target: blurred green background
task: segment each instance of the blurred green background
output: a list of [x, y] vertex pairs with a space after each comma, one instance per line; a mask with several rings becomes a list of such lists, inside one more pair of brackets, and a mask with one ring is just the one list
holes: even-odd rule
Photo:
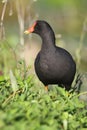
[[24, 30], [30, 26], [36, 19], [41, 19], [47, 21], [52, 27], [55, 33], [56, 37], [56, 44], [68, 50], [73, 56], [77, 64], [77, 71], [79, 72], [83, 72], [87, 71], [87, 20], [87, 1], [85, 0], [34, 0], [24, 0], [26, 1], [20, 0], [1, 0], [0, 3], [0, 20], [1, 18], [0, 27], [0, 68], [1, 74], [7, 74], [11, 68], [13, 71], [17, 66], [18, 61], [22, 59], [24, 59], [27, 66], [31, 66], [33, 69], [33, 63], [36, 56], [36, 55], [40, 49], [41, 43], [41, 39], [36, 35], [25, 36], [24, 34]]

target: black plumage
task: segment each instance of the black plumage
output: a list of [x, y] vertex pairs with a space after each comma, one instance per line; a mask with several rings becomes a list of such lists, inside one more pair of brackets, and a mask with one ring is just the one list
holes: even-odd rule
[[76, 65], [70, 53], [64, 49], [56, 46], [55, 43], [55, 36], [54, 32], [51, 27], [47, 22], [38, 20], [34, 24], [29, 30], [25, 31], [25, 33], [34, 33], [38, 34], [41, 38], [42, 40], [42, 44], [41, 49], [37, 56], [35, 60], [35, 70], [38, 77], [41, 82], [46, 86], [48, 86], [50, 84], [57, 84], [62, 87], [65, 87], [66, 90], [70, 90], [71, 86], [72, 83], [76, 72]]

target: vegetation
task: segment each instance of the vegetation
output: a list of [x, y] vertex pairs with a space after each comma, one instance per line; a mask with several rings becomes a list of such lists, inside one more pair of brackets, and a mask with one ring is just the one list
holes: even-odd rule
[[85, 93], [76, 94], [78, 93], [69, 93], [63, 89], [56, 86], [55, 86], [49, 90], [49, 92], [45, 91], [43, 86], [42, 85], [38, 85], [33, 76], [31, 75], [27, 75], [27, 70], [23, 71], [24, 67], [21, 66], [22, 72], [19, 68], [15, 71], [15, 75], [14, 76], [11, 70], [10, 72], [10, 76], [6, 77], [7, 78], [1, 77], [0, 78], [0, 125], [0, 129], [3, 130], [19, 130], [17, 129], [25, 130], [29, 129], [32, 130], [54, 130], [52, 129], [59, 130], [57, 129], [64, 130], [71, 130], [75, 129], [80, 130], [86, 130], [87, 128], [87, 114], [86, 103], [83, 101], [79, 100], [79, 96]]

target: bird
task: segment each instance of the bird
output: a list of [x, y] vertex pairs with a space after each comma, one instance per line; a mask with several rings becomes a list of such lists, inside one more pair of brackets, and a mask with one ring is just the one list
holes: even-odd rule
[[41, 37], [42, 41], [41, 49], [38, 53], [35, 60], [34, 65], [36, 74], [39, 79], [44, 85], [46, 90], [48, 90], [48, 86], [51, 85], [56, 84], [60, 87], [65, 88], [65, 90], [69, 91], [71, 89], [71, 85], [74, 79], [76, 71], [76, 64], [71, 54], [66, 50], [65, 49], [58, 46], [56, 46], [56, 41], [55, 34], [52, 28], [49, 24], [49, 23], [43, 20], [36, 20], [32, 25], [32, 26], [27, 29], [24, 33], [26, 34], [33, 33], [37, 34]]

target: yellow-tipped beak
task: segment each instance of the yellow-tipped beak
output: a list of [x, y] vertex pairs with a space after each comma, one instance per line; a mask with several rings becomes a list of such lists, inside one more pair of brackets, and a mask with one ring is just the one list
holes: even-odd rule
[[25, 34], [28, 34], [33, 32], [36, 25], [36, 21], [28, 30], [24, 31]]
[[27, 30], [23, 32], [26, 34], [28, 34], [31, 33]]

